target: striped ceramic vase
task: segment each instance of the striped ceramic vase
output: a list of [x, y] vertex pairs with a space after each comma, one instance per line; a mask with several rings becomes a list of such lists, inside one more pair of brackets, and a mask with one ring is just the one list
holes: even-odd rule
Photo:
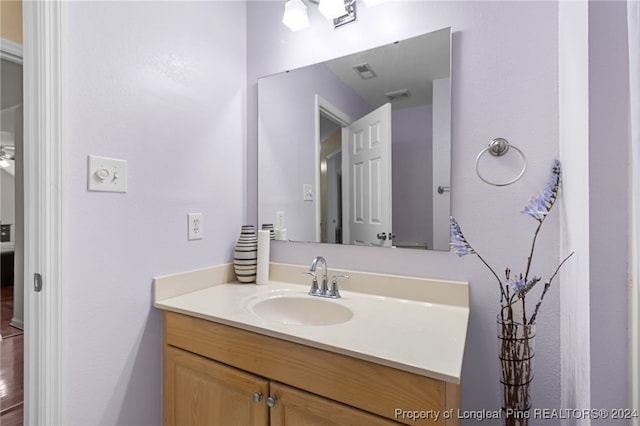
[[270, 240], [275, 240], [275, 234], [274, 225], [272, 224], [262, 224], [262, 230], [268, 230], [270, 233]]
[[234, 250], [234, 269], [238, 280], [243, 283], [250, 283], [255, 282], [257, 269], [257, 237], [254, 225], [244, 225], [241, 229], [241, 233]]

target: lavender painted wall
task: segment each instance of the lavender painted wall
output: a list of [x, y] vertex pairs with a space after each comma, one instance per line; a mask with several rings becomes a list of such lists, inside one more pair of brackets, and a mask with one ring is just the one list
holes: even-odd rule
[[[231, 262], [233, 245], [243, 221], [245, 183], [246, 37], [245, 2], [91, 2], [67, 2], [64, 54], [65, 177], [63, 217], [64, 226], [63, 353], [63, 424], [68, 425], [161, 425], [161, 336], [159, 312], [152, 307], [152, 277]], [[128, 192], [124, 194], [87, 192], [87, 157], [89, 153], [128, 160]], [[204, 240], [187, 242], [187, 212], [204, 213]]]
[[[65, 141], [64, 236], [64, 344], [63, 375], [64, 421], [65, 425], [160, 424], [160, 318], [151, 305], [151, 277], [228, 262], [241, 223], [257, 223], [257, 78], [448, 26], [453, 26], [453, 136], [452, 211], [475, 246], [498, 269], [508, 265], [516, 271], [524, 262], [533, 222], [517, 213], [531, 194], [540, 190], [547, 178], [549, 164], [558, 151], [557, 3], [551, 2], [396, 2], [369, 9], [360, 4], [358, 22], [334, 32], [310, 5], [312, 28], [295, 34], [280, 24], [283, 2], [71, 2], [67, 3], [64, 78]], [[303, 264], [322, 253], [334, 267], [471, 281], [471, 318], [463, 373], [463, 408], [469, 410], [496, 408], [498, 399], [495, 323], [497, 293], [489, 273], [472, 257], [459, 259], [450, 253], [285, 243], [273, 244], [272, 260]], [[598, 283], [590, 295], [602, 303], [591, 308], [592, 333], [600, 339], [591, 343], [593, 380], [605, 385], [594, 393], [593, 404], [621, 404], [625, 385], [624, 344], [623, 297], [620, 290], [622, 241], [609, 232], [612, 218], [618, 221], [626, 207], [626, 193], [614, 185], [621, 182], [623, 150], [610, 151], [606, 124], [611, 115], [625, 112], [615, 97], [619, 86], [609, 95], [603, 81], [592, 106], [604, 124], [591, 130], [591, 173], [593, 177], [615, 170], [590, 191], [594, 216], [592, 247], [602, 257], [591, 272]], [[538, 325], [534, 405], [543, 408], [559, 408], [559, 293], [551, 291]], [[497, 135], [508, 138], [526, 153], [530, 169], [519, 183], [505, 188], [489, 187], [478, 180], [473, 169], [476, 154]], [[86, 158], [89, 153], [129, 160], [129, 191], [125, 195], [86, 192]], [[558, 212], [554, 212], [540, 237], [534, 269], [548, 275], [558, 261]], [[205, 240], [186, 241], [186, 212], [204, 212]], [[623, 61], [603, 44], [593, 48], [618, 68]], [[620, 19], [615, 9], [592, 24], [606, 33], [606, 19]], [[518, 165], [506, 159], [494, 165], [504, 174], [512, 173]], [[592, 74], [604, 73], [604, 63], [595, 62]], [[621, 123], [609, 122], [619, 140]], [[612, 98], [614, 109], [605, 107]]]
[[[589, 227], [590, 273], [590, 294], [591, 402], [593, 408], [619, 408], [628, 406], [628, 348], [627, 344], [628, 252], [628, 206], [629, 182], [628, 169], [629, 147], [629, 90], [628, 45], [625, 1], [589, 1], [589, 199], [590, 223]], [[627, 419], [602, 419], [592, 421], [593, 425], [629, 424]]]
[[[369, 8], [359, 3], [358, 22], [336, 31], [310, 6], [311, 28], [294, 34], [280, 23], [282, 12], [281, 2], [249, 2], [248, 7], [248, 166], [249, 171], [248, 212], [255, 214], [257, 177], [252, 171], [257, 163], [257, 107], [255, 86], [258, 77], [317, 62], [449, 26], [453, 30], [452, 106], [452, 212], [461, 223], [468, 237], [498, 271], [508, 265], [515, 271], [523, 268], [535, 222], [518, 213], [530, 196], [544, 187], [552, 160], [558, 154], [558, 96], [557, 91], [558, 21], [557, 4], [552, 2], [430, 2], [393, 2]], [[471, 316], [463, 373], [463, 407], [469, 410], [498, 409], [498, 397], [495, 315], [498, 307], [497, 286], [486, 269], [474, 257], [458, 258], [451, 253], [275, 242], [271, 260], [305, 264], [318, 254], [325, 256], [330, 266], [429, 277], [469, 280], [471, 284]], [[552, 291], [547, 298], [538, 326], [536, 373], [533, 398], [536, 407], [559, 408], [559, 319], [558, 291]], [[505, 137], [525, 151], [530, 169], [517, 184], [505, 188], [490, 187], [475, 176], [474, 163], [477, 154], [494, 137]], [[534, 265], [536, 273], [549, 275], [558, 262], [558, 213], [554, 212], [538, 241], [538, 251]], [[506, 158], [493, 164], [506, 177], [517, 174], [519, 163]]]
[[433, 231], [432, 172], [432, 104], [419, 107], [401, 109], [392, 111], [392, 183], [393, 195], [392, 218], [392, 228], [395, 235], [394, 243], [414, 243], [427, 244], [429, 248], [433, 248]]

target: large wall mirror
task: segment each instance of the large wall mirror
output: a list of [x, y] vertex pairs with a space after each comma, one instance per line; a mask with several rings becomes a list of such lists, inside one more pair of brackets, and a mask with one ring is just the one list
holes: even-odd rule
[[451, 29], [437, 31], [321, 63], [261, 78], [258, 82], [258, 224], [270, 223], [287, 230], [277, 233], [283, 240], [435, 250], [449, 250], [451, 103]]

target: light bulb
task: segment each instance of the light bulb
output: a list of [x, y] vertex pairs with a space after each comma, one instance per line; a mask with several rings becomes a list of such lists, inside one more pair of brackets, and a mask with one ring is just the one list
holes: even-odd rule
[[344, 2], [344, 0], [320, 0], [319, 11], [328, 19], [334, 19], [342, 16], [347, 14]]
[[295, 32], [308, 27], [309, 23], [307, 13], [307, 7], [303, 4], [302, 0], [288, 0], [285, 4], [285, 10], [282, 21], [288, 28]]

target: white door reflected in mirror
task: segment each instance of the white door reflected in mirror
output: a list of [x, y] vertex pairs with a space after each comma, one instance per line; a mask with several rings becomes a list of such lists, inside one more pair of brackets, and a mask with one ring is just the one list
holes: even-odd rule
[[390, 247], [393, 242], [389, 239], [377, 237], [382, 233], [391, 232], [392, 215], [391, 208], [391, 196], [392, 192], [391, 177], [391, 104], [387, 103], [381, 107], [359, 119], [343, 129], [343, 174], [343, 212], [344, 234], [343, 241], [355, 245]]

